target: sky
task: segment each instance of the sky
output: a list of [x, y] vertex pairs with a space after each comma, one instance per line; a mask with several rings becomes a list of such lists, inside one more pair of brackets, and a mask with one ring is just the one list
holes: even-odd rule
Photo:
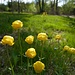
[[[7, 3], [8, 0], [4, 0], [0, 0], [0, 3], [8, 4]], [[26, 3], [27, 2], [31, 2], [35, 0], [21, 0]], [[10, 0], [8, 1], [12, 1]]]
[[[7, 3], [8, 0], [4, 0], [0, 0], [0, 3], [8, 4]], [[27, 2], [31, 2], [35, 0], [21, 0], [26, 3]], [[57, 5], [60, 6], [64, 5], [63, 4], [63, 2], [61, 2]], [[12, 1], [10, 0], [8, 1]]]

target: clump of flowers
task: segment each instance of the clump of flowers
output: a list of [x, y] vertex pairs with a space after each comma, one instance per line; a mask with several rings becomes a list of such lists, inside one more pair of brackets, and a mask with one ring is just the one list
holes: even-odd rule
[[32, 44], [34, 40], [34, 36], [30, 35], [31, 36], [26, 37], [25, 41], [29, 44]]
[[23, 23], [19, 20], [17, 20], [12, 23], [12, 27], [15, 29], [19, 29], [19, 28], [23, 27]]
[[2, 44], [5, 45], [6, 45], [6, 44], [10, 46], [14, 45], [14, 38], [12, 36], [6, 35], [5, 35], [1, 41]]
[[71, 52], [69, 53], [75, 54], [75, 48], [70, 48], [70, 47], [66, 45], [66, 47], [65, 45], [63, 50], [66, 51]]
[[37, 37], [38, 39], [43, 41], [48, 40], [48, 37], [46, 33], [39, 33]]
[[29, 48], [25, 53], [25, 55], [29, 58], [34, 58], [36, 56], [36, 52], [34, 48]]
[[55, 37], [56, 40], [60, 40], [61, 39], [61, 35], [59, 34], [58, 33]]
[[33, 65], [34, 69], [36, 73], [40, 73], [44, 70], [45, 66], [44, 63], [43, 63], [40, 61], [36, 61]]

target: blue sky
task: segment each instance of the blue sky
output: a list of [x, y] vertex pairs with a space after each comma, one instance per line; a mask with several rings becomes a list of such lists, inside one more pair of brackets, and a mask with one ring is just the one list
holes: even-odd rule
[[[0, 3], [8, 4], [7, 3], [8, 0], [4, 0], [0, 0]], [[21, 0], [26, 3], [27, 2], [31, 2], [35, 0]], [[57, 5], [59, 6], [63, 5], [63, 2], [61, 2]], [[12, 1], [10, 0], [8, 1]]]

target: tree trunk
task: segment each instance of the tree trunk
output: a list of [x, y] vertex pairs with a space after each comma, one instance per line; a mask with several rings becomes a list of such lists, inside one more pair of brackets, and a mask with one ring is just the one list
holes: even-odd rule
[[58, 0], [56, 0], [56, 13], [58, 16]]
[[40, 14], [41, 12], [41, 0], [38, 0], [40, 12], [39, 10]]
[[54, 1], [54, 14], [56, 14], [56, 4], [55, 0]]
[[42, 0], [42, 11], [40, 12], [44, 12], [44, 0]]
[[11, 11], [13, 14], [12, 2], [12, 0], [11, 1]]
[[18, 13], [20, 13], [20, 1], [18, 0]]

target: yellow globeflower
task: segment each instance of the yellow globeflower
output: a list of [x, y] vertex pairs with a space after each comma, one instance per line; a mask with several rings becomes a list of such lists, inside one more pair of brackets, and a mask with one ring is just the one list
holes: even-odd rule
[[36, 56], [36, 52], [34, 48], [29, 48], [25, 53], [26, 56], [30, 58], [34, 58]]
[[70, 47], [66, 45], [67, 46], [64, 46], [63, 50], [66, 51], [67, 51], [71, 48]]
[[6, 44], [10, 46], [14, 45], [14, 38], [11, 36], [5, 35], [1, 41], [2, 44], [5, 45], [6, 45]]
[[29, 44], [32, 44], [34, 40], [34, 36], [30, 35], [31, 36], [26, 37], [25, 41]]
[[48, 14], [47, 13], [47, 12], [43, 12], [43, 16]]
[[59, 34], [55, 36], [56, 41], [57, 40], [60, 40], [61, 38], [61, 34], [60, 36]]
[[19, 28], [23, 27], [23, 23], [19, 20], [17, 20], [12, 23], [12, 27], [15, 29], [19, 29]]
[[33, 65], [35, 72], [38, 73], [42, 72], [42, 69], [43, 71], [45, 67], [44, 63], [43, 63], [40, 61], [36, 61]]
[[69, 51], [70, 52], [74, 54], [75, 54], [75, 48], [70, 48]]
[[38, 39], [44, 41], [48, 39], [48, 37], [46, 33], [39, 33], [37, 37]]

